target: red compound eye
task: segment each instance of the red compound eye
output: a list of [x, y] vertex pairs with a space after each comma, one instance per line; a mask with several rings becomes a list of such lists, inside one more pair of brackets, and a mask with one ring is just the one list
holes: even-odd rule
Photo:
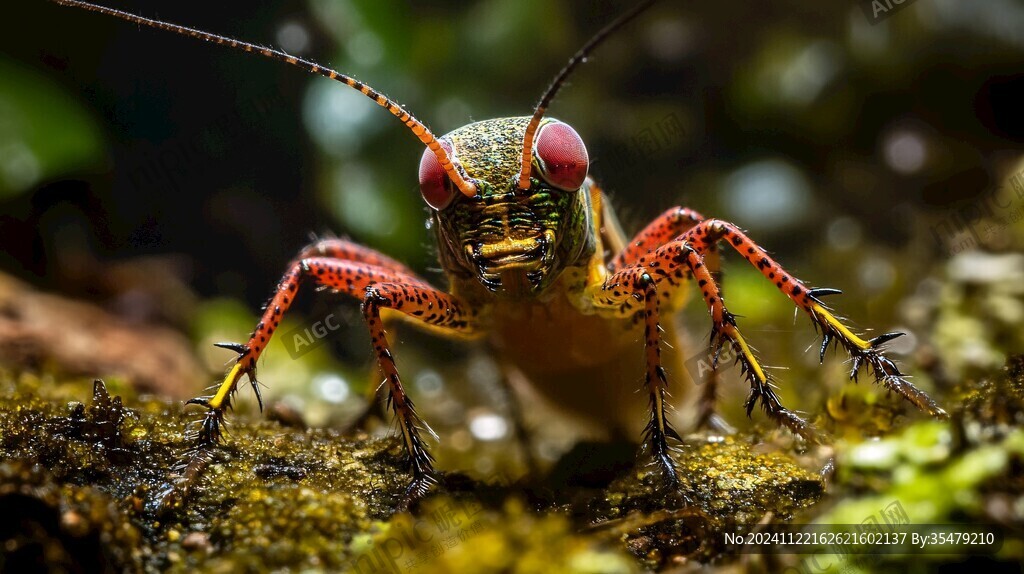
[[587, 151], [582, 140], [575, 130], [567, 124], [557, 121], [553, 121], [544, 125], [539, 131], [535, 148], [543, 177], [551, 185], [563, 190], [574, 191], [580, 188], [588, 173], [589, 161]]
[[[419, 168], [419, 181], [421, 193], [426, 203], [436, 210], [442, 210], [450, 204], [457, 191], [439, 162], [434, 152], [427, 148], [422, 156]], [[441, 145], [451, 158], [452, 154], [451, 147], [448, 143], [441, 141]]]

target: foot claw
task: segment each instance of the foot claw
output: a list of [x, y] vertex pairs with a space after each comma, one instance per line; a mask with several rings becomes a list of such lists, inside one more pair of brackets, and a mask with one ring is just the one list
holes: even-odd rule
[[663, 432], [651, 419], [644, 432], [644, 439], [642, 453], [649, 452], [655, 462], [662, 470], [669, 483], [675, 488], [680, 484], [678, 473], [670, 453], [672, 449], [667, 439], [671, 439], [682, 442], [682, 438], [666, 421]]
[[425, 474], [416, 478], [407, 486], [397, 505], [397, 512], [403, 512], [408, 511], [410, 507], [424, 497], [438, 482], [431, 474]]
[[220, 442], [223, 436], [222, 429], [224, 420], [223, 415], [223, 411], [211, 408], [207, 412], [205, 417], [195, 439], [195, 447], [202, 448], [213, 446]]
[[854, 355], [851, 367], [850, 375], [850, 379], [854, 381], [854, 382], [858, 382], [858, 374], [864, 360], [862, 355]]
[[681, 484], [674, 462], [666, 451], [655, 455], [655, 462], [662, 470], [669, 486], [676, 490]]
[[819, 357], [820, 363], [823, 363], [825, 354], [829, 345], [833, 342], [833, 336], [830, 332], [826, 331], [821, 345], [820, 350]]
[[886, 343], [904, 335], [902, 332], [885, 333], [867, 341], [855, 336], [834, 317], [822, 309], [818, 309], [811, 313], [814, 325], [823, 329], [825, 338], [821, 350], [822, 358], [827, 344], [834, 340], [846, 350], [851, 359], [849, 376], [852, 381], [858, 382], [859, 373], [862, 367], [874, 378], [875, 382], [896, 393], [930, 415], [941, 418], [946, 414], [928, 395], [911, 384], [900, 371], [896, 364], [883, 353], [881, 347]]

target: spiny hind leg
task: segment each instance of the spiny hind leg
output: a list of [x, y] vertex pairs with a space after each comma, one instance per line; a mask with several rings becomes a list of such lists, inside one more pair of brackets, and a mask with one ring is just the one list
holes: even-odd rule
[[595, 305], [624, 316], [643, 321], [644, 326], [645, 372], [644, 385], [649, 395], [650, 419], [644, 431], [643, 450], [649, 453], [662, 469], [670, 484], [675, 487], [679, 485], [679, 476], [670, 454], [669, 439], [682, 440], [666, 418], [666, 406], [668, 379], [661, 361], [661, 335], [659, 313], [659, 295], [656, 282], [645, 267], [638, 265], [633, 265], [612, 274], [601, 285], [591, 286], [590, 293]]
[[893, 361], [884, 355], [882, 347], [888, 341], [902, 335], [902, 333], [887, 333], [869, 340], [862, 339], [837, 319], [821, 301], [821, 297], [841, 293], [837, 290], [822, 288], [814, 289], [805, 287], [803, 282], [789, 274], [760, 247], [733, 224], [715, 219], [702, 221], [679, 238], [691, 245], [701, 254], [713, 248], [717, 242], [722, 241], [730, 245], [755, 267], [799, 308], [804, 310], [810, 317], [816, 329], [820, 328], [823, 336], [819, 357], [823, 362], [825, 352], [832, 343], [843, 347], [852, 359], [851, 378], [856, 380], [860, 368], [864, 367], [873, 374], [876, 381], [904, 398], [931, 416], [944, 417], [946, 413], [927, 394], [913, 386], [903, 375]]
[[[235, 351], [238, 355], [225, 379], [219, 384], [214, 395], [194, 398], [187, 403], [207, 406], [207, 414], [200, 427], [196, 442], [197, 447], [208, 446], [220, 441], [225, 411], [231, 407], [231, 400], [242, 377], [247, 376], [262, 411], [262, 399], [256, 374], [258, 359], [279, 325], [282, 317], [292, 304], [300, 286], [307, 276], [302, 263], [306, 259], [318, 257], [349, 266], [341, 291], [355, 297], [362, 297], [367, 284], [385, 277], [414, 284], [427, 285], [403, 265], [385, 255], [343, 239], [331, 238], [314, 242], [302, 250], [278, 283], [273, 294], [263, 309], [263, 315], [246, 343], [217, 343], [220, 347]], [[359, 272], [359, 267], [366, 267], [366, 273]]]
[[692, 228], [705, 218], [696, 211], [680, 206], [676, 206], [665, 211], [632, 238], [620, 253], [615, 255], [609, 265], [609, 269], [614, 272], [627, 266], [635, 265], [640, 258], [657, 248], [673, 240], [686, 231]]
[[[614, 274], [607, 282], [596, 300], [599, 306], [621, 305], [623, 312], [628, 312], [647, 299], [623, 291], [625, 273], [636, 273], [638, 269], [649, 275], [657, 292], [657, 299], [671, 301], [674, 293], [689, 277], [696, 281], [712, 318], [711, 340], [713, 361], [715, 365], [725, 344], [730, 344], [751, 388], [746, 404], [748, 415], [758, 403], [772, 420], [811, 442], [820, 442], [820, 438], [814, 429], [803, 419], [783, 406], [773, 387], [770, 377], [760, 364], [740, 332], [735, 319], [725, 306], [720, 289], [700, 253], [683, 241], [672, 241], [640, 257], [634, 266]], [[660, 412], [652, 412], [652, 424], [655, 431], [660, 430], [660, 420], [665, 416]], [[652, 401], [663, 393], [663, 388], [652, 388]], [[654, 448], [656, 453], [662, 445], [657, 443], [658, 437], [656, 432], [651, 438], [655, 440]], [[655, 382], [664, 380], [660, 376]], [[650, 333], [650, 326], [644, 331]]]
[[[697, 414], [695, 428], [700, 429], [705, 429], [724, 434], [732, 434], [736, 432], [735, 428], [728, 424], [718, 412], [718, 391], [721, 380], [721, 372], [717, 367], [717, 360], [716, 365], [700, 379], [700, 393], [697, 404]], [[713, 248], [703, 255], [704, 263], [719, 289], [720, 297], [724, 299], [724, 278], [721, 271], [720, 254], [717, 248]]]
[[389, 387], [388, 403], [396, 415], [410, 461], [413, 480], [406, 490], [400, 509], [422, 496], [435, 481], [432, 464], [433, 459], [423, 442], [420, 433], [421, 428], [434, 434], [417, 415], [412, 400], [404, 392], [380, 315], [381, 309], [396, 310], [416, 318], [429, 325], [455, 334], [468, 335], [473, 332], [474, 313], [460, 301], [454, 297], [424, 284], [417, 285], [401, 282], [384, 282], [372, 284], [366, 288], [362, 308], [378, 363]]
[[[643, 256], [672, 241], [704, 220], [703, 216], [694, 210], [680, 206], [675, 206], [666, 210], [632, 238], [625, 246], [610, 262], [609, 269], [614, 272], [626, 266], [633, 265]], [[717, 414], [716, 405], [720, 375], [718, 369], [713, 369], [701, 379], [701, 395], [698, 402], [697, 428], [710, 428], [716, 431], [728, 433], [735, 431]], [[704, 254], [705, 263], [721, 289], [721, 279], [718, 253], [713, 247]]]
[[242, 374], [247, 374], [251, 381], [255, 380], [255, 364], [303, 280], [311, 278], [316, 284], [361, 299], [363, 312], [371, 337], [378, 364], [388, 388], [388, 404], [396, 415], [407, 453], [413, 478], [402, 501], [404, 505], [421, 496], [433, 482], [432, 458], [419, 435], [422, 428], [429, 429], [417, 415], [412, 401], [405, 393], [393, 359], [380, 316], [380, 309], [387, 308], [397, 310], [445, 333], [465, 336], [472, 332], [472, 313], [458, 300], [433, 288], [417, 277], [393, 269], [327, 257], [309, 257], [296, 262], [280, 283], [267, 308], [268, 314], [253, 333], [248, 344], [239, 347], [240, 355], [215, 395], [189, 401], [207, 406], [208, 413], [204, 423], [200, 444], [212, 444], [218, 440], [223, 416]]

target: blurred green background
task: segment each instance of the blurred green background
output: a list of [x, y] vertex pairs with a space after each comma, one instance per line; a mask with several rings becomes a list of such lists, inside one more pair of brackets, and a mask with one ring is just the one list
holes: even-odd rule
[[[913, 297], [928, 293], [946, 261], [965, 251], [1015, 252], [1021, 246], [1021, 186], [1023, 127], [1016, 114], [1024, 96], [1024, 1], [922, 0], [874, 25], [854, 2], [674, 2], [665, 0], [609, 40], [570, 80], [548, 112], [576, 127], [589, 146], [592, 174], [604, 185], [629, 233], [679, 203], [739, 224], [808, 284], [844, 289], [834, 303], [856, 326], [881, 332], [915, 326]], [[342, 234], [401, 259], [441, 283], [415, 175], [422, 147], [397, 120], [351, 89], [280, 63], [36, 0], [7, 8], [0, 33], [0, 269], [52, 291], [87, 298], [131, 320], [172, 324], [202, 342], [243, 339], [288, 260], [315, 234]], [[365, 81], [400, 102], [439, 134], [475, 120], [528, 113], [552, 77], [583, 42], [630, 4], [622, 1], [516, 0], [405, 2], [394, 0], [212, 2], [162, 1], [110, 2], [110, 6], [281, 49], [316, 60]], [[793, 366], [789, 381], [817, 362], [812, 331], [741, 259], [726, 257], [726, 294], [768, 364]], [[284, 358], [262, 376], [275, 389], [286, 377], [300, 388], [313, 378], [332, 403], [343, 403], [365, 384], [361, 375], [351, 375], [353, 390], [326, 374], [345, 366], [356, 373], [370, 362], [362, 326], [353, 313], [351, 324], [307, 371]], [[697, 346], [707, 331], [705, 311], [692, 304], [685, 322]], [[336, 306], [306, 297], [297, 316], [314, 316]], [[894, 347], [907, 362], [922, 344], [921, 335]], [[437, 372], [430, 372], [418, 392], [437, 399]], [[416, 363], [415, 345], [401, 345], [400, 360]], [[737, 408], [744, 391], [736, 385], [725, 403]], [[205, 357], [214, 372], [226, 358], [224, 352]], [[461, 347], [442, 345], [428, 352], [455, 355]], [[1001, 365], [1001, 356], [982, 355], [984, 366]], [[464, 372], [494, 371], [471, 360]]]

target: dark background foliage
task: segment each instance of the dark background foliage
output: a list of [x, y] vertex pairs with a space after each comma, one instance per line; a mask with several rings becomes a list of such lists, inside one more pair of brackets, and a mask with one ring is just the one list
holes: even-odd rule
[[[588, 143], [594, 175], [609, 192], [628, 231], [635, 231], [669, 206], [682, 204], [737, 223], [811, 285], [844, 288], [840, 307], [859, 327], [903, 328], [902, 301], [951, 256], [979, 246], [1002, 252], [1020, 246], [1020, 226], [998, 223], [1024, 202], [1009, 182], [1021, 169], [1022, 125], [1015, 112], [1024, 98], [1021, 28], [1024, 3], [1007, 0], [963, 4], [952, 0], [921, 0], [874, 25], [855, 2], [685, 2], [665, 0], [609, 40], [571, 79], [548, 113], [573, 124]], [[0, 32], [0, 268], [47, 289], [89, 298], [127, 316], [195, 328], [190, 308], [175, 306], [168, 284], [186, 286], [202, 300], [215, 296], [239, 300], [255, 311], [296, 251], [314, 234], [343, 234], [399, 258], [440, 282], [415, 178], [422, 147], [394, 118], [349, 88], [263, 58], [38, 0], [8, 6]], [[619, 1], [555, 1], [407, 2], [393, 0], [259, 2], [110, 2], [113, 7], [292, 51], [356, 76], [399, 101], [439, 134], [478, 119], [528, 114], [551, 78], [584, 41], [629, 5]], [[775, 331], [797, 332], [797, 353], [810, 341], [804, 325], [793, 325], [791, 308], [750, 270], [733, 259], [726, 288], [735, 312], [762, 333], [754, 337], [771, 348]], [[696, 336], [704, 334], [704, 310], [691, 305]], [[366, 345], [337, 345], [364, 361]], [[994, 195], [1012, 198], [1010, 207], [993, 207]]]
[[[611, 40], [575, 75], [550, 112], [574, 124], [589, 143], [594, 168], [634, 229], [666, 207], [680, 202], [736, 220], [774, 250], [806, 257], [809, 244], [821, 244], [832, 219], [850, 216], [874, 240], [905, 248], [913, 231], [891, 207], [906, 202], [915, 209], [945, 209], [955, 200], [978, 196], [999, 183], [998, 153], [1019, 147], [1024, 130], [1013, 114], [1023, 94], [1019, 34], [1015, 45], [982, 24], [950, 20], [960, 14], [945, 2], [923, 2], [873, 27], [853, 3], [776, 2], [756, 5], [733, 1], [714, 3], [664, 2]], [[3, 267], [42, 282], [59, 281], [62, 253], [84, 249], [103, 261], [146, 254], [184, 253], [195, 265], [189, 282], [202, 293], [240, 296], [256, 304], [310, 231], [348, 234], [426, 267], [430, 264], [414, 173], [421, 148], [396, 121], [346, 88], [261, 58], [43, 2], [19, 2], [4, 20], [0, 49], [6, 66], [46, 82], [79, 105], [97, 130], [93, 160], [40, 173], [33, 183], [3, 195]], [[308, 39], [303, 54], [357, 76], [397, 99], [441, 134], [477, 118], [527, 114], [550, 78], [584, 40], [625, 7], [622, 2], [292, 2], [257, 3], [121, 2], [113, 6], [260, 43], [278, 46], [289, 28], [300, 27]], [[723, 197], [724, 179], [741, 166], [768, 158], [784, 161], [811, 193], [792, 197], [794, 214], [764, 226]], [[892, 170], [884, 160], [886, 137], [903, 128], [928, 145], [924, 166], [910, 174]], [[656, 140], [664, 117], [677, 120], [685, 132]], [[985, 2], [972, 13], [1013, 9], [1019, 19], [1020, 3]], [[58, 129], [44, 137], [56, 140], [73, 136]], [[348, 115], [344, 126], [319, 125]]]

